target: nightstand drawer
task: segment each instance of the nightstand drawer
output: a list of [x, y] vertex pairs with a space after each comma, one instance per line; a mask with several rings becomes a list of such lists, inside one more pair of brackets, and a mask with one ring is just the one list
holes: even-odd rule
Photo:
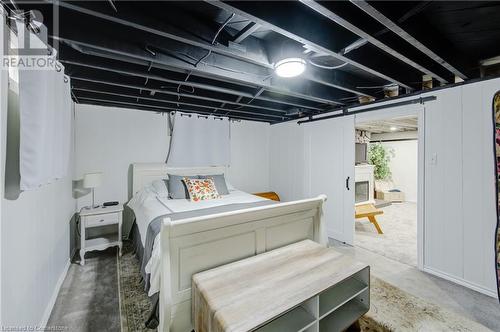
[[86, 227], [95, 227], [112, 224], [118, 224], [119, 222], [119, 216], [116, 212], [111, 214], [104, 214], [88, 216], [85, 217], [85, 223]]

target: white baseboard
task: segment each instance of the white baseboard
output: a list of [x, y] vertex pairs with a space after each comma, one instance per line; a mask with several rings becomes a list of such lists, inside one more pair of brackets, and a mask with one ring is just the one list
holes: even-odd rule
[[64, 281], [68, 271], [71, 264], [71, 259], [68, 259], [63, 271], [60, 276], [55, 286], [54, 290], [50, 299], [47, 305], [42, 318], [38, 326], [41, 327], [46, 327], [47, 324], [54, 306], [58, 295], [62, 285]]
[[433, 269], [428, 267], [423, 267], [423, 271], [441, 278], [452, 282], [471, 289], [494, 298], [496, 298], [499, 296], [495, 290], [488, 289], [476, 284], [470, 282], [463, 279], [452, 276], [444, 272]]
[[327, 229], [327, 237], [335, 240], [346, 244], [353, 245], [352, 243], [349, 243], [345, 241], [344, 234], [337, 232], [331, 229]]

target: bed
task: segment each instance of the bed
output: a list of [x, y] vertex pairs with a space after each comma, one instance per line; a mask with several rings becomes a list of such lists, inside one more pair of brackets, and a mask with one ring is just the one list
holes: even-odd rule
[[160, 179], [165, 179], [167, 174], [180, 175], [210, 175], [226, 173], [225, 167], [168, 168], [164, 163], [137, 163], [132, 165], [132, 188], [134, 195], [129, 204], [135, 214], [138, 243], [143, 246], [142, 265], [145, 270], [148, 295], [158, 302], [157, 315], [160, 331], [188, 332], [192, 330], [191, 317], [191, 277], [195, 273], [238, 260], [306, 239], [311, 239], [326, 246], [327, 240], [325, 226], [322, 221], [322, 205], [326, 198], [323, 194], [315, 198], [282, 203], [271, 201], [230, 187], [229, 194], [220, 199], [194, 203], [184, 199], [171, 199], [150, 190], [151, 184]]

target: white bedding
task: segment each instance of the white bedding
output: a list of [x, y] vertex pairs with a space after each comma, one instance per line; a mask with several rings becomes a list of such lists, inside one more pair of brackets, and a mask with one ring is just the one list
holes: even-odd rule
[[[148, 227], [151, 221], [160, 216], [170, 213], [189, 211], [231, 204], [242, 203], [251, 203], [266, 200], [266, 199], [238, 190], [230, 190], [229, 195], [225, 195], [218, 199], [195, 202], [192, 202], [187, 199], [168, 199], [166, 195], [159, 195], [152, 186], [147, 186], [133, 197], [128, 204], [128, 205], [134, 212], [142, 243], [144, 246]], [[160, 285], [160, 250], [157, 239], [159, 235], [154, 239], [153, 251], [151, 257], [146, 266], [146, 272], [150, 274], [150, 288], [148, 293], [149, 297], [159, 291]]]

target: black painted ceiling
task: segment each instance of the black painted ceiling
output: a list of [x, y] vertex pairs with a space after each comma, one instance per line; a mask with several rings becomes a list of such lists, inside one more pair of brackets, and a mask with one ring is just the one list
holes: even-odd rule
[[[421, 89], [422, 74], [432, 75], [436, 85], [452, 84], [457, 76], [466, 80], [480, 77], [479, 62], [484, 59], [500, 55], [500, 3], [491, 1], [480, 2], [446, 1], [299, 1], [61, 1], [59, 7], [54, 7], [51, 1], [30, 2], [16, 1], [16, 5], [23, 10], [39, 10], [50, 35], [49, 42], [57, 49], [59, 58], [72, 78], [73, 99], [78, 103], [114, 106], [161, 112], [178, 110], [274, 123], [314, 115], [358, 102], [359, 95], [383, 99], [384, 87], [399, 85], [400, 95]], [[274, 75], [273, 64], [285, 50], [293, 50], [308, 60], [306, 73], [298, 78], [284, 79]], [[10, 1], [2, 1], [9, 9], [14, 7]]]

